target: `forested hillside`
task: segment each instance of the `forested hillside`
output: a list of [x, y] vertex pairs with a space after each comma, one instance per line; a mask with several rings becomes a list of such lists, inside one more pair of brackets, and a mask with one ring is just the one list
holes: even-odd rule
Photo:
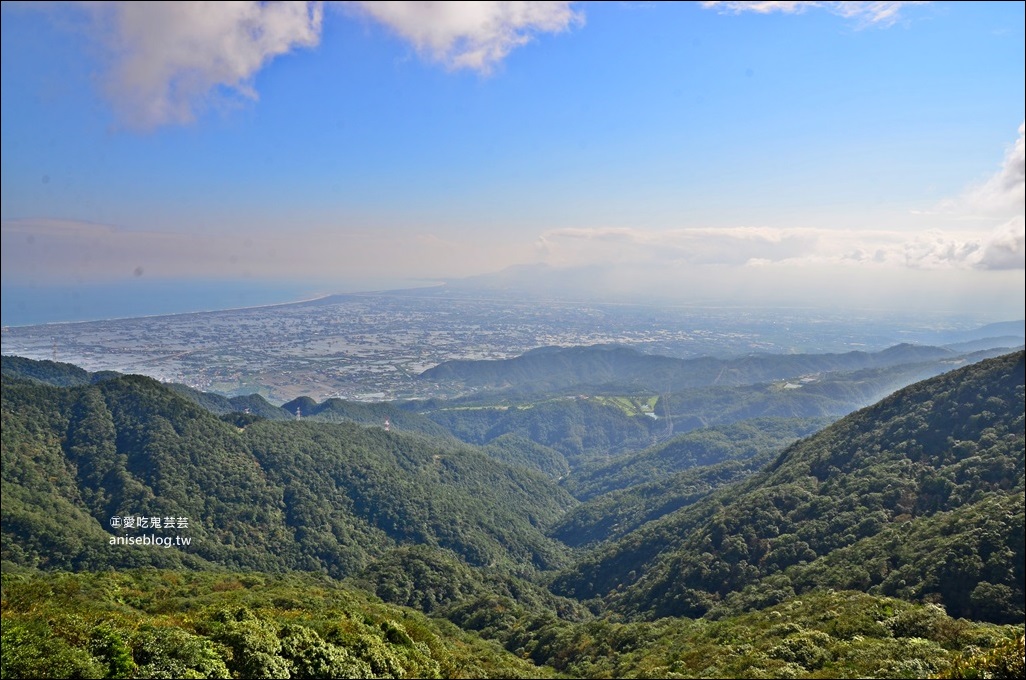
[[746, 357], [726, 359], [710, 358], [682, 359], [646, 354], [624, 346], [551, 347], [540, 348], [511, 359], [481, 361], [459, 360], [445, 362], [422, 373], [419, 379], [434, 382], [451, 382], [478, 389], [504, 389], [512, 393], [556, 392], [568, 388], [611, 386], [614, 390], [627, 388], [643, 392], [669, 393], [696, 387], [748, 385], [824, 372], [851, 371], [937, 361], [958, 361], [961, 355], [956, 351], [940, 347], [902, 344], [874, 353], [856, 351], [840, 354], [755, 354]]
[[648, 355], [623, 347], [542, 348], [510, 360], [449, 362], [424, 373], [422, 378], [457, 384], [472, 392], [459, 398], [413, 401], [402, 404], [404, 410], [422, 414], [467, 443], [482, 445], [509, 433], [562, 453], [570, 469], [590, 467], [623, 453], [637, 452], [671, 436], [695, 430], [765, 418], [790, 419], [834, 419], [871, 404], [904, 386], [1007, 351], [992, 348], [963, 355], [947, 348], [901, 345], [876, 353], [854, 352], [836, 355], [757, 355], [735, 359], [680, 359]]
[[[760, 418], [663, 437], [630, 423], [661, 420], [627, 414], [640, 400], [553, 398], [528, 407], [435, 409], [430, 421], [415, 409], [305, 400], [296, 404], [303, 419], [268, 420], [251, 408], [134, 376], [89, 373], [51, 362], [3, 361], [2, 439], [3, 677], [286, 676], [362, 675], [392, 677], [543, 676], [599, 677], [744, 676], [1016, 677], [1022, 668], [1024, 552], [1024, 354], [1021, 350], [919, 382], [842, 419]], [[170, 541], [142, 546], [116, 541], [146, 534]], [[592, 427], [608, 409], [621, 415], [605, 428]], [[385, 432], [381, 415], [410, 426]], [[485, 448], [459, 442], [473, 431]], [[450, 415], [454, 433], [438, 429]]]
[[[498, 463], [482, 453], [451, 439], [433, 439], [346, 424], [252, 420], [245, 428], [223, 421], [149, 378], [122, 375], [91, 385], [63, 388], [6, 378], [3, 387], [3, 558], [46, 568], [93, 568], [150, 564], [157, 566], [196, 566], [200, 560], [253, 569], [295, 569], [324, 571], [340, 577], [354, 572], [388, 548], [408, 541], [451, 548], [472, 564], [553, 567], [563, 559], [563, 549], [538, 527], [555, 519], [575, 501], [540, 474]], [[182, 550], [136, 549], [108, 545], [113, 517], [187, 517], [191, 546]]]
[[555, 581], [556, 592], [583, 598], [602, 597], [617, 611], [658, 616], [700, 616], [719, 606], [762, 607], [819, 584], [853, 587], [942, 603], [951, 614], [1004, 622], [1022, 621], [1024, 566], [1023, 536], [1024, 354], [1020, 352], [970, 366], [909, 387], [787, 448], [763, 471], [698, 503], [661, 518], [587, 555], [582, 563]]
[[565, 487], [579, 499], [586, 500], [607, 492], [625, 489], [647, 483], [664, 481], [675, 473], [720, 463], [727, 460], [742, 460], [767, 452], [778, 452], [801, 437], [807, 436], [829, 425], [834, 419], [760, 418], [729, 425], [717, 426], [689, 431], [658, 443], [641, 451], [581, 466], [566, 480]]
[[507, 405], [464, 408], [458, 406], [426, 411], [427, 417], [445, 428], [458, 438], [471, 444], [486, 445], [510, 435], [525, 439], [561, 453], [570, 469], [586, 463], [607, 458], [609, 454], [645, 448], [653, 441], [653, 433], [656, 427], [652, 419], [641, 415], [629, 415], [619, 407], [591, 399], [559, 398], [523, 405]]
[[301, 397], [283, 405], [281, 409], [289, 414], [297, 414], [302, 417], [331, 422], [351, 422], [366, 425], [383, 426], [386, 421], [397, 430], [405, 432], [417, 432], [437, 437], [450, 437], [449, 431], [425, 417], [389, 403], [368, 403], [352, 402], [335, 398], [319, 403], [307, 397]]
[[36, 574], [4, 571], [3, 580], [2, 668], [4, 678], [57, 677], [94, 678], [317, 678], [341, 677], [428, 678], [551, 677], [552, 670], [538, 667], [444, 621], [433, 620], [410, 609], [384, 605], [374, 597], [322, 577], [294, 573], [283, 577], [251, 573], [138, 570], [72, 574]]

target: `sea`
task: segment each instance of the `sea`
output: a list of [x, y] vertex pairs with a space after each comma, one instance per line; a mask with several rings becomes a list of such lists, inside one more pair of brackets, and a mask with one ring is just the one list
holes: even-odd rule
[[403, 287], [400, 282], [371, 281], [319, 282], [172, 280], [137, 279], [115, 283], [89, 283], [56, 286], [4, 285], [0, 288], [0, 321], [4, 327], [83, 321], [90, 321], [253, 307], [315, 299], [326, 295]]

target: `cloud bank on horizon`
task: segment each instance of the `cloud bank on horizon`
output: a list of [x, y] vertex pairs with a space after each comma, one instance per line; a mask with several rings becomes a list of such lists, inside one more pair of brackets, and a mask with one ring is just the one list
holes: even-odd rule
[[692, 265], [831, 266], [903, 267], [918, 269], [1026, 270], [1026, 221], [1023, 214], [1026, 201], [1026, 124], [1020, 122], [1017, 140], [1009, 147], [999, 170], [978, 186], [968, 186], [962, 195], [941, 201], [938, 210], [957, 218], [979, 212], [1004, 220], [987, 234], [977, 230], [943, 231], [934, 229], [915, 232], [872, 229], [839, 232], [829, 228], [782, 228], [752, 227], [645, 230], [627, 227], [567, 228], [544, 232], [536, 245], [548, 260], [568, 267], [597, 261], [644, 266], [651, 263]]
[[[959, 147], [976, 161], [959, 177], [955, 159], [920, 161], [926, 178], [912, 200], [873, 197], [892, 188], [866, 180], [887, 163], [873, 159], [843, 175], [860, 152], [859, 140], [829, 129], [826, 96], [867, 100], [865, 118], [911, 131], [923, 110], [882, 114], [883, 107], [906, 103], [902, 88], [918, 87], [952, 109], [919, 139], [901, 139], [881, 124], [882, 147], [930, 150], [942, 134], [980, 128], [952, 97], [942, 63], [909, 67], [921, 82], [887, 81], [883, 67], [914, 61], [930, 27], [922, 12], [936, 22], [955, 10], [917, 2], [701, 2], [695, 7], [623, 6], [613, 9], [572, 2], [308, 2], [274, 3], [121, 2], [11, 9], [5, 5], [5, 26], [41, 16], [54, 20], [49, 35], [78, 34], [95, 89], [109, 105], [106, 127], [97, 135], [127, 155], [134, 149], [185, 166], [165, 145], [220, 136], [233, 146], [208, 151], [228, 157], [251, 144], [240, 131], [291, 95], [312, 107], [355, 107], [387, 90], [393, 109], [366, 109], [364, 138], [382, 140], [378, 147], [351, 142], [322, 163], [372, 166], [383, 157], [377, 185], [370, 171], [345, 169], [363, 194], [349, 200], [344, 179], [317, 195], [304, 184], [276, 229], [273, 210], [186, 209], [187, 200], [160, 197], [160, 182], [151, 191], [172, 208], [162, 218], [143, 218], [142, 198], [125, 195], [123, 212], [90, 195], [81, 205], [32, 200], [14, 178], [30, 172], [25, 147], [14, 147], [19, 121], [5, 111], [13, 98], [4, 90], [3, 280], [43, 285], [134, 277], [320, 278], [373, 278], [389, 267], [411, 279], [465, 277], [528, 261], [564, 268], [603, 267], [617, 274], [595, 283], [625, 293], [702, 286], [747, 295], [767, 287], [800, 297], [823, 280], [822, 290], [902, 288], [922, 299], [933, 291], [1007, 297], [1009, 309], [1022, 304], [1026, 245], [1022, 104], [1018, 102], [1018, 138], [1008, 143], [1014, 128], [989, 133], [990, 171], [981, 173], [988, 150]], [[788, 160], [778, 173], [764, 160], [768, 209], [756, 215], [738, 208], [759, 178], [721, 160], [759, 143], [768, 147], [755, 153]], [[263, 157], [291, 167], [308, 161], [318, 142], [301, 142], [299, 122], [293, 130], [276, 129]], [[639, 58], [627, 72], [631, 52], [675, 29], [683, 34], [672, 45], [673, 66]], [[332, 83], [331, 74], [361, 73], [361, 43], [393, 56], [362, 76], [363, 92]], [[752, 21], [761, 17], [801, 27], [791, 60], [775, 61], [789, 37]], [[336, 60], [292, 91], [280, 85], [323, 53]], [[708, 151], [723, 168], [685, 167], [708, 140], [724, 139], [722, 152]], [[1006, 37], [1021, 51], [1022, 25], [986, 23], [971, 28]], [[270, 174], [254, 183], [254, 203], [289, 183]], [[544, 74], [559, 58], [574, 64], [576, 83]], [[771, 187], [793, 174], [794, 197], [784, 204]], [[426, 120], [406, 137], [403, 101]], [[650, 167], [681, 173], [676, 184], [645, 167], [648, 148], [659, 150]], [[591, 203], [581, 187], [605, 182], [608, 189]], [[644, 214], [653, 195], [656, 217], [630, 217], [630, 200]], [[608, 158], [624, 166], [607, 180], [598, 173]], [[724, 80], [724, 63], [743, 75], [738, 82]], [[663, 108], [679, 111], [681, 123], [657, 116]], [[427, 187], [448, 177], [451, 185], [433, 195]], [[845, 176], [866, 183], [843, 194]], [[992, 150], [999, 134], [1005, 138], [1003, 160]], [[407, 172], [412, 199], [396, 188]], [[240, 178], [258, 173], [259, 162], [239, 170]], [[428, 151], [419, 149], [436, 129], [439, 139]], [[754, 103], [763, 122], [740, 113]], [[1021, 63], [1007, 81], [1021, 88]], [[776, 132], [758, 141], [748, 127]], [[803, 193], [820, 211], [804, 214]], [[713, 191], [705, 191], [707, 177], [723, 177]], [[827, 83], [847, 79], [851, 94]], [[834, 186], [815, 186], [839, 170]], [[176, 188], [175, 197], [209, 194]], [[751, 56], [739, 57], [744, 45], [757, 44]], [[626, 96], [601, 91], [613, 82]], [[168, 174], [167, 186], [190, 185]], [[486, 149], [510, 164], [487, 161]], [[837, 144], [834, 168], [826, 144]], [[631, 162], [644, 169], [635, 182]], [[495, 197], [508, 184], [511, 198]], [[877, 132], [869, 121], [860, 134]], [[576, 147], [583, 160], [570, 162]]]

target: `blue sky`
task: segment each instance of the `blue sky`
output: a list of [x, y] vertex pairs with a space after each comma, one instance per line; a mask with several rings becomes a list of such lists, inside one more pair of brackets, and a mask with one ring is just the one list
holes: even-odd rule
[[595, 273], [590, 286], [615, 298], [661, 295], [673, 299], [979, 311], [1001, 318], [1021, 317], [1024, 299], [1023, 105], [1026, 56], [1023, 3], [227, 3], [5, 4], [2, 11], [2, 280], [6, 291], [76, 289], [130, 282], [220, 282], [323, 293], [489, 273], [518, 264], [549, 264], [553, 281], [579, 267]]

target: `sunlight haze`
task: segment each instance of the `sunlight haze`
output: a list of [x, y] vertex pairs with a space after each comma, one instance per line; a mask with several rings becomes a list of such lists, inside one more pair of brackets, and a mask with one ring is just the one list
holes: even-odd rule
[[999, 320], [1020, 317], [1024, 304], [1024, 3], [562, 3], [4, 3], [2, 11], [2, 268], [4, 324], [27, 323], [15, 313], [43, 294], [87, 302], [116, 287], [250, 288], [238, 304], [261, 304], [347, 291], [420, 286], [508, 271], [540, 293], [687, 303], [798, 305], [974, 312]]

